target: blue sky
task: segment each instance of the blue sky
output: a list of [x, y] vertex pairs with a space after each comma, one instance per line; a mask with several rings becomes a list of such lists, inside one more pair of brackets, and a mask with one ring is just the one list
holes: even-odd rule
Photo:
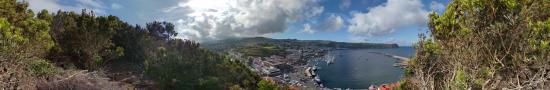
[[73, 11], [79, 11], [84, 8], [92, 10], [99, 15], [114, 15], [129, 23], [142, 25], [147, 22], [158, 21], [166, 21], [174, 23], [179, 34], [176, 38], [180, 38], [201, 41], [217, 40], [227, 38], [250, 37], [262, 36], [276, 38], [287, 38], [313, 40], [329, 40], [347, 42], [364, 42], [387, 43], [396, 43], [403, 46], [408, 46], [417, 41], [417, 34], [426, 32], [427, 14], [433, 11], [441, 13], [449, 1], [443, 0], [27, 0], [30, 4], [30, 8], [34, 10], [46, 9], [52, 11], [60, 10]]

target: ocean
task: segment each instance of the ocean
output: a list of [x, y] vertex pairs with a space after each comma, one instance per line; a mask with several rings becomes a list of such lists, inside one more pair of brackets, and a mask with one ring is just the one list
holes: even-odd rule
[[415, 52], [414, 48], [410, 47], [399, 47], [401, 48], [381, 49], [369, 49], [347, 50], [338, 50], [332, 51], [328, 54], [335, 57], [334, 63], [330, 64], [318, 64], [321, 68], [316, 72], [319, 76], [322, 81], [324, 86], [328, 88], [339, 88], [346, 89], [344, 88], [357, 89], [363, 89], [367, 88], [371, 85], [377, 85], [396, 82], [403, 76], [404, 70], [398, 67], [392, 66], [398, 61], [395, 59], [381, 54], [371, 53], [368, 52], [377, 52], [388, 53], [394, 55], [405, 57], [411, 57]]

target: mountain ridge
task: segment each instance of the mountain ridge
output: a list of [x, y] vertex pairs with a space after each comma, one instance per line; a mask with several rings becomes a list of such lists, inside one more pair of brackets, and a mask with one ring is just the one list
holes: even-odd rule
[[235, 38], [219, 40], [216, 41], [204, 42], [201, 45], [202, 47], [214, 50], [215, 51], [224, 51], [232, 48], [239, 47], [254, 45], [263, 44], [273, 44], [281, 46], [294, 47], [303, 47], [322, 48], [343, 49], [359, 49], [380, 48], [396, 48], [400, 47], [396, 44], [373, 43], [361, 43], [345, 42], [341, 42], [326, 40], [310, 40], [288, 39], [276, 39], [264, 37], [248, 37], [244, 38]]

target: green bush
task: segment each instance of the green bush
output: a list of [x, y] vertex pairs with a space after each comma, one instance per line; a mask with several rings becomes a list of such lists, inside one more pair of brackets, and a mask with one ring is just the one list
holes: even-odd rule
[[54, 75], [60, 72], [60, 70], [46, 60], [42, 59], [38, 59], [40, 60], [35, 60], [30, 62], [27, 67], [28, 72], [33, 75], [36, 76], [49, 76]]
[[550, 55], [550, 1], [546, 0], [453, 0], [448, 5], [445, 12], [441, 14], [437, 13], [430, 14], [429, 29], [429, 37], [421, 37], [416, 47], [416, 54], [407, 68], [407, 74], [405, 78], [409, 84], [410, 88], [423, 90], [442, 89], [486, 89], [490, 90], [495, 89], [518, 89], [522, 90], [541, 89], [548, 89], [550, 77], [549, 71]]
[[454, 75], [455, 80], [453, 81], [455, 81], [453, 87], [454, 85], [454, 89], [466, 90], [467, 87], [468, 89], [468, 81], [469, 79], [467, 75], [464, 71], [460, 70], [455, 70], [455, 77]]
[[273, 84], [270, 82], [265, 80], [261, 80], [257, 85], [258, 86], [258, 90], [283, 90], [277, 85]]

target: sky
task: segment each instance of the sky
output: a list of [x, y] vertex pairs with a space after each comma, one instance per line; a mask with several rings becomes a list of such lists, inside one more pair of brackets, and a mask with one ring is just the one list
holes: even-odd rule
[[195, 40], [201, 42], [225, 39], [229, 38], [252, 37], [258, 37], [258, 36], [282, 39], [321, 40], [330, 40], [344, 42], [395, 43], [401, 46], [409, 46], [418, 41], [418, 33], [427, 33], [428, 14], [433, 12], [440, 13], [444, 12], [449, 1], [445, 0], [19, 0], [29, 2], [31, 10], [38, 11], [44, 9], [51, 11], [57, 11], [59, 10], [80, 12], [83, 9], [92, 10], [98, 15], [114, 15], [131, 24], [143, 25], [148, 22], [159, 21], [166, 21], [175, 24], [175, 29], [179, 33], [175, 38]]

